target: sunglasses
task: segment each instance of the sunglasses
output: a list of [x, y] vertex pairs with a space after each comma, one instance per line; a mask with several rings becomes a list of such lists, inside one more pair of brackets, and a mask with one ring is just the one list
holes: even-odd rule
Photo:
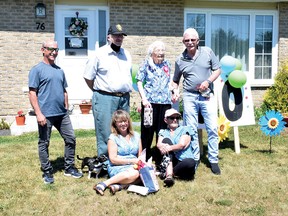
[[181, 118], [178, 116], [176, 117], [166, 117], [171, 120], [176, 120], [174, 119], [178, 120]]
[[188, 41], [195, 42], [199, 39], [187, 39], [183, 41], [187, 43], [190, 42]]
[[54, 51], [57, 52], [59, 51], [59, 48], [47, 47], [42, 47], [45, 49], [49, 51], [54, 52]]

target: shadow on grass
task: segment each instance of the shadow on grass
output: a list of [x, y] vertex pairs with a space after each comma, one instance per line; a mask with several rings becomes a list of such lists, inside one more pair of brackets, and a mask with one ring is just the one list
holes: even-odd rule
[[257, 152], [263, 153], [268, 154], [266, 153], [272, 154], [270, 153], [274, 153], [277, 151], [271, 150], [254, 150]]
[[[224, 140], [223, 142], [219, 143], [219, 150], [224, 149], [230, 149], [233, 151], [235, 151], [235, 147], [234, 140]], [[208, 160], [208, 149], [207, 144], [205, 145], [203, 145], [203, 154], [202, 154], [200, 159], [201, 163], [205, 164], [206, 166], [206, 167], [210, 168], [210, 163]], [[157, 154], [158, 149], [156, 148], [158, 147], [154, 146], [151, 149], [151, 153], [153, 158], [153, 162], [154, 160], [156, 164], [160, 164], [161, 162], [162, 156], [160, 159], [159, 157], [159, 153]], [[248, 147], [240, 143], [240, 149], [247, 149]], [[219, 160], [221, 160], [221, 157], [219, 157]], [[269, 149], [268, 151], [265, 152], [269, 152]], [[264, 151], [263, 152], [264, 154]]]
[[53, 160], [50, 161], [53, 168], [53, 173], [60, 172], [64, 170], [64, 157], [58, 157], [57, 159]]
[[[234, 141], [224, 140], [223, 142], [219, 143], [219, 149], [225, 149], [229, 148], [234, 151], [235, 149]], [[248, 148], [248, 147], [240, 143], [240, 150], [241, 148], [243, 149]]]

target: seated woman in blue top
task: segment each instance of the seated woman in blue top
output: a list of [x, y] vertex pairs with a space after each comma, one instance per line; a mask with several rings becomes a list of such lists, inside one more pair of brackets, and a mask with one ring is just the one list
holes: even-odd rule
[[[131, 120], [129, 115], [126, 111], [122, 110], [118, 110], [113, 113], [111, 123], [111, 134], [108, 140], [108, 147], [109, 163], [107, 168], [108, 174], [110, 178], [103, 182], [96, 184], [93, 188], [97, 194], [104, 195], [105, 188], [109, 187], [111, 194], [115, 195], [114, 194], [122, 189], [122, 185], [126, 185], [140, 180], [139, 171], [133, 167], [141, 158], [142, 146], [140, 137], [139, 133], [133, 131], [132, 126]], [[145, 159], [142, 160], [145, 161]]]
[[195, 172], [195, 167], [196, 163], [194, 159], [194, 155], [192, 147], [191, 142], [196, 133], [191, 127], [185, 126], [179, 126], [179, 121], [181, 114], [176, 110], [172, 108], [166, 111], [164, 120], [167, 124], [167, 129], [163, 129], [159, 131], [159, 136], [157, 144], [157, 147], [160, 151], [162, 155], [169, 154], [171, 159], [166, 170], [166, 177], [164, 180], [164, 184], [168, 187], [173, 186], [174, 182], [174, 176], [180, 179], [189, 180], [193, 180]]

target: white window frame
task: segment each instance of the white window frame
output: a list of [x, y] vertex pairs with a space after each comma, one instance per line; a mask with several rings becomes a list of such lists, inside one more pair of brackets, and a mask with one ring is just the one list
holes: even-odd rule
[[[222, 9], [208, 8], [204, 9], [194, 8], [184, 8], [184, 29], [188, 28], [187, 27], [187, 22], [186, 18], [188, 14], [192, 13], [193, 14], [205, 14], [206, 18], [205, 23], [205, 45], [211, 48], [211, 22], [212, 14], [238, 15], [250, 15], [250, 20], [249, 27], [250, 25], [249, 34], [249, 76], [248, 78], [251, 86], [271, 86], [274, 82], [274, 76], [276, 75], [278, 68], [278, 34], [279, 30], [278, 28], [279, 14], [277, 10], [252, 10]], [[272, 50], [272, 79], [254, 79], [255, 57], [255, 21], [256, 15], [268, 15], [273, 16], [273, 27]]]

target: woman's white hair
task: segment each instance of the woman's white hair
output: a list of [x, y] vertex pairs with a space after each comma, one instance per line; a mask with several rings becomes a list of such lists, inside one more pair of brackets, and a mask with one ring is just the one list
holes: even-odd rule
[[185, 30], [183, 34], [183, 38], [184, 38], [186, 34], [192, 35], [196, 37], [196, 39], [199, 39], [199, 35], [197, 31], [195, 31], [197, 30], [193, 28], [189, 28]]
[[148, 51], [148, 56], [151, 56], [153, 52], [155, 49], [156, 48], [160, 48], [164, 50], [165, 50], [165, 44], [161, 41], [157, 41], [153, 42], [150, 46], [149, 44]]

